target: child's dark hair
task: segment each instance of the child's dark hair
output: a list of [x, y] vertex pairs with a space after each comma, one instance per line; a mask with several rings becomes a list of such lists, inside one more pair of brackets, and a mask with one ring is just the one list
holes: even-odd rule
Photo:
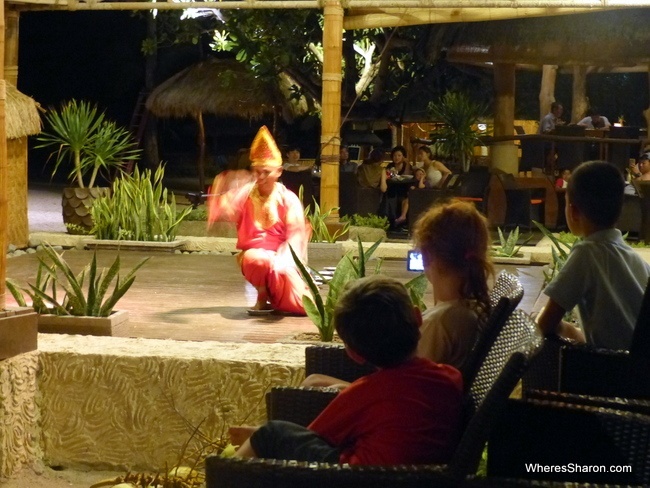
[[478, 212], [474, 204], [455, 199], [432, 206], [416, 223], [414, 231], [414, 241], [416, 246], [422, 253], [425, 266], [433, 260], [459, 273], [464, 277], [460, 292], [463, 298], [477, 301], [481, 315], [485, 318], [490, 310], [488, 278], [494, 271], [489, 255], [489, 234], [486, 218]]
[[617, 167], [605, 161], [589, 161], [579, 165], [572, 174], [567, 186], [567, 192], [570, 204], [574, 206], [593, 224], [600, 228], [610, 228], [614, 226], [622, 210], [625, 182], [622, 174]]
[[413, 355], [420, 337], [419, 327], [412, 302], [404, 285], [392, 278], [382, 275], [373, 275], [353, 282], [338, 301], [333, 317], [336, 330], [345, 345], [369, 363], [381, 368], [391, 367], [401, 364]]

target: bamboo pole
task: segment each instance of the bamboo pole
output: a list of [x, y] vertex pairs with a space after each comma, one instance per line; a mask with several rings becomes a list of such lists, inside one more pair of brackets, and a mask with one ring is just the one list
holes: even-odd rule
[[573, 73], [572, 104], [571, 123], [577, 123], [584, 117], [589, 105], [586, 90], [586, 80], [587, 66], [574, 66]]
[[[511, 135], [514, 133], [514, 112], [515, 90], [515, 64], [510, 64], [500, 63], [495, 65], [494, 70], [495, 101], [494, 112], [495, 116], [494, 121], [494, 136]], [[518, 173], [518, 161], [517, 146], [512, 142], [503, 142], [496, 144], [492, 147], [492, 167], [496, 168], [515, 175]]]
[[[467, 8], [519, 10], [522, 15], [526, 15], [525, 9], [591, 9], [634, 8], [650, 6], [650, 0], [348, 0], [343, 7], [347, 9], [417, 8], [458, 10]], [[190, 2], [87, 2], [52, 0], [19, 0], [11, 3], [18, 5], [23, 9], [92, 10], [182, 10], [190, 8], [213, 9], [319, 9], [323, 7], [323, 0], [236, 0], [225, 2], [206, 1]]]
[[[338, 0], [326, 0], [324, 11], [323, 50], [322, 98], [321, 145], [321, 184], [320, 205], [324, 212], [339, 206], [339, 171], [340, 149], [341, 101], [342, 67], [342, 54], [343, 8]], [[331, 214], [332, 220], [338, 220], [338, 211]]]
[[5, 48], [5, 4], [4, 0], [0, 0], [0, 44], [0, 86], [0, 310], [6, 310], [6, 288], [5, 284], [6, 274], [6, 264], [8, 221], [7, 179], [8, 173], [6, 132], [6, 92], [4, 76]]

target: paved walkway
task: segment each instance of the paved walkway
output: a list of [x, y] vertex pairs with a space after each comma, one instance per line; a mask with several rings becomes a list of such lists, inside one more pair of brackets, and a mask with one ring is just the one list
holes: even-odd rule
[[28, 220], [30, 232], [67, 232], [63, 223], [61, 206], [62, 190], [60, 186], [49, 185], [40, 183], [42, 184], [30, 184], [28, 192]]

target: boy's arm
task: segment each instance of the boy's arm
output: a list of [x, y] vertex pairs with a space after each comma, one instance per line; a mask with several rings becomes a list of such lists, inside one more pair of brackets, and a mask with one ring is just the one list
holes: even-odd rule
[[556, 334], [569, 339], [584, 343], [585, 339], [584, 335], [580, 329], [562, 320], [567, 311], [550, 297], [547, 304], [541, 312], [537, 319], [538, 326], [544, 335]]

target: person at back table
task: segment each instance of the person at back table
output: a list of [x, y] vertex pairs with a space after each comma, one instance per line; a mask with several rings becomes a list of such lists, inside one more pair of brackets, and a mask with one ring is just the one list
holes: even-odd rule
[[552, 102], [550, 112], [543, 117], [540, 122], [539, 127], [539, 134], [546, 134], [554, 130], [557, 125], [563, 125], [564, 121], [560, 118], [563, 113], [563, 105], [558, 102]]
[[359, 185], [364, 188], [377, 188], [384, 194], [387, 190], [387, 178], [385, 165], [383, 164], [384, 154], [382, 150], [376, 148], [371, 151], [367, 159], [364, 160], [357, 170], [357, 177]]
[[587, 112], [587, 116], [580, 120], [577, 125], [583, 126], [589, 129], [604, 129], [609, 128], [611, 124], [606, 116], [600, 116], [598, 108], [593, 107]]
[[428, 183], [431, 188], [438, 188], [442, 187], [446, 179], [451, 173], [451, 172], [441, 161], [435, 160], [431, 149], [427, 146], [421, 146], [418, 150], [418, 159], [419, 163], [416, 166], [422, 167], [426, 172]]
[[[623, 239], [621, 232], [614, 227], [622, 209], [625, 182], [621, 173], [615, 165], [602, 161], [590, 161], [580, 165], [572, 174], [567, 187], [565, 213], [568, 226], [572, 233], [585, 239], [574, 245], [565, 264], [560, 271], [544, 289], [544, 293], [550, 298], [538, 318], [538, 325], [544, 334], [559, 334], [565, 337], [604, 348], [628, 350], [641, 305], [644, 289], [650, 275], [650, 267]], [[562, 320], [566, 312], [572, 310], [576, 305], [579, 309], [582, 329]]]
[[347, 146], [343, 145], [340, 148], [340, 157], [339, 170], [342, 172], [356, 172], [358, 168], [358, 164], [355, 162], [349, 160], [349, 151]]
[[290, 146], [286, 154], [286, 162], [282, 164], [283, 169], [290, 172], [307, 171], [311, 170], [312, 165], [306, 165], [300, 161], [301, 153], [299, 146]]

